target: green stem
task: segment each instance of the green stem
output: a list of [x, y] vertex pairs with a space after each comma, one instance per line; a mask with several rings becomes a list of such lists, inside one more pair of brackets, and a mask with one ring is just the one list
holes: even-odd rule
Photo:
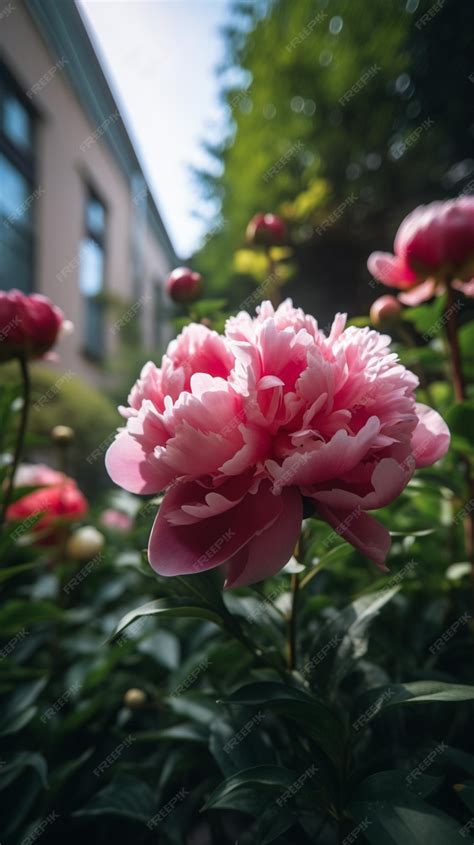
[[297, 615], [299, 599], [299, 588], [300, 584], [298, 575], [294, 573], [291, 577], [292, 602], [291, 613], [289, 621], [288, 644], [288, 667], [290, 671], [294, 671], [296, 669], [297, 661]]
[[23, 392], [23, 403], [14, 454], [3, 500], [0, 516], [0, 531], [5, 521], [7, 510], [11, 502], [13, 494], [15, 476], [21, 457], [23, 450], [28, 418], [30, 400], [31, 388], [28, 365], [25, 357], [20, 356], [19, 360], [22, 378]]
[[458, 330], [455, 303], [455, 292], [450, 279], [447, 282], [447, 300], [445, 314], [448, 341], [450, 347], [454, 389], [455, 396], [457, 403], [466, 400], [461, 356], [458, 335]]

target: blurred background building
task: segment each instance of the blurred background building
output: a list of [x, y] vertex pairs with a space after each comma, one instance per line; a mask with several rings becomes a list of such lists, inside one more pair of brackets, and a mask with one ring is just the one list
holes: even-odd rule
[[174, 248], [148, 187], [143, 171], [74, 0], [14, 0], [0, 10], [0, 288], [44, 293], [60, 306], [75, 325], [74, 336], [60, 346], [61, 366], [97, 385], [103, 382], [107, 362], [113, 359], [123, 336], [132, 332], [134, 345], [142, 349], [162, 345], [168, 336], [168, 305], [162, 289], [165, 278], [176, 262]]

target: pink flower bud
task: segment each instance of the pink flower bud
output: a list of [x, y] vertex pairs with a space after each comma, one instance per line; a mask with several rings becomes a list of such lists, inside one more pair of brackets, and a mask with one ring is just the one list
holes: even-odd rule
[[200, 274], [186, 267], [178, 267], [172, 271], [166, 282], [166, 290], [171, 299], [177, 303], [185, 303], [193, 301], [199, 297], [202, 289], [202, 278]]
[[23, 356], [29, 358], [41, 358], [48, 352], [55, 343], [64, 322], [64, 314], [49, 299], [39, 294], [33, 294], [28, 296], [17, 290], [12, 290], [7, 292], [0, 291], [0, 361], [5, 361], [18, 356]]
[[379, 327], [395, 321], [399, 315], [401, 310], [401, 306], [398, 300], [393, 295], [385, 295], [375, 300], [370, 309], [370, 319], [373, 325]]
[[249, 242], [256, 245], [270, 246], [279, 245], [285, 242], [287, 234], [286, 225], [282, 218], [270, 213], [259, 213], [252, 218], [247, 227], [246, 236]]

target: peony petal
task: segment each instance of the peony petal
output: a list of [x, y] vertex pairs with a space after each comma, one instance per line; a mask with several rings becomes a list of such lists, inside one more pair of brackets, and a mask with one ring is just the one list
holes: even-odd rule
[[215, 567], [229, 559], [258, 534], [270, 527], [281, 514], [283, 505], [281, 497], [272, 495], [269, 483], [261, 484], [256, 494], [250, 493], [232, 509], [190, 525], [171, 525], [167, 518], [168, 513], [174, 512], [185, 504], [203, 500], [207, 491], [196, 482], [176, 483], [167, 493], [158, 513], [153, 526], [148, 549], [150, 564], [160, 574], [166, 576], [192, 574]]
[[398, 299], [404, 304], [410, 306], [415, 306], [432, 298], [436, 292], [436, 281], [430, 278], [408, 291], [398, 295]]
[[316, 513], [333, 527], [337, 533], [381, 568], [387, 572], [384, 562], [389, 551], [391, 542], [388, 530], [370, 515], [357, 508], [353, 510], [337, 510], [318, 504], [316, 508]]
[[389, 253], [377, 252], [373, 252], [369, 257], [367, 264], [370, 273], [381, 282], [386, 285], [402, 289], [409, 287], [416, 279], [415, 274], [408, 268], [404, 264], [400, 258]]
[[232, 588], [244, 586], [258, 582], [277, 573], [288, 561], [292, 555], [300, 534], [303, 513], [302, 508], [302, 498], [297, 488], [285, 488], [282, 493], [283, 511], [279, 519], [267, 529], [253, 538], [250, 542], [232, 557], [228, 564], [228, 573], [224, 588]]
[[395, 499], [405, 488], [414, 470], [414, 459], [400, 463], [393, 458], [384, 458], [376, 465], [371, 478], [372, 491], [363, 496], [346, 490], [337, 488], [332, 490], [318, 491], [311, 495], [312, 498], [332, 508], [352, 510], [358, 507], [363, 510], [371, 510], [384, 507]]
[[166, 468], [158, 467], [157, 463], [152, 456], [146, 454], [139, 442], [126, 430], [121, 430], [107, 451], [105, 461], [107, 471], [113, 481], [127, 491], [138, 494], [154, 494], [164, 489], [169, 482], [171, 474]]
[[416, 403], [416, 409], [419, 419], [419, 423], [413, 434], [411, 443], [413, 453], [417, 467], [426, 467], [431, 465], [444, 456], [449, 447], [450, 441], [450, 433], [448, 427], [442, 418], [436, 411], [420, 403]]

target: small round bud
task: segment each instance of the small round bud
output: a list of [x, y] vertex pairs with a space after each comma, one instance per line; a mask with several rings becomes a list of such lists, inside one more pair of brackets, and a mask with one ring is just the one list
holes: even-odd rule
[[398, 300], [393, 295], [385, 295], [375, 300], [370, 309], [370, 319], [374, 326], [378, 327], [392, 323], [396, 321], [401, 311], [401, 306]]
[[93, 526], [84, 526], [75, 530], [67, 542], [66, 551], [68, 556], [76, 560], [85, 561], [90, 560], [102, 550], [105, 540], [104, 535]]
[[51, 431], [51, 439], [59, 445], [63, 445], [68, 444], [74, 439], [74, 431], [71, 427], [64, 425], [56, 425]]
[[146, 695], [144, 691], [138, 688], [130, 688], [125, 694], [123, 699], [125, 706], [131, 709], [137, 709], [141, 707], [145, 704], [147, 699]]
[[181, 304], [191, 302], [200, 296], [202, 288], [202, 278], [200, 274], [185, 267], [179, 267], [174, 270], [167, 279], [166, 286], [167, 293], [173, 301]]
[[252, 218], [247, 227], [246, 234], [247, 240], [252, 244], [266, 246], [274, 246], [279, 245], [285, 242], [287, 235], [286, 225], [282, 218], [270, 213], [259, 213]]

